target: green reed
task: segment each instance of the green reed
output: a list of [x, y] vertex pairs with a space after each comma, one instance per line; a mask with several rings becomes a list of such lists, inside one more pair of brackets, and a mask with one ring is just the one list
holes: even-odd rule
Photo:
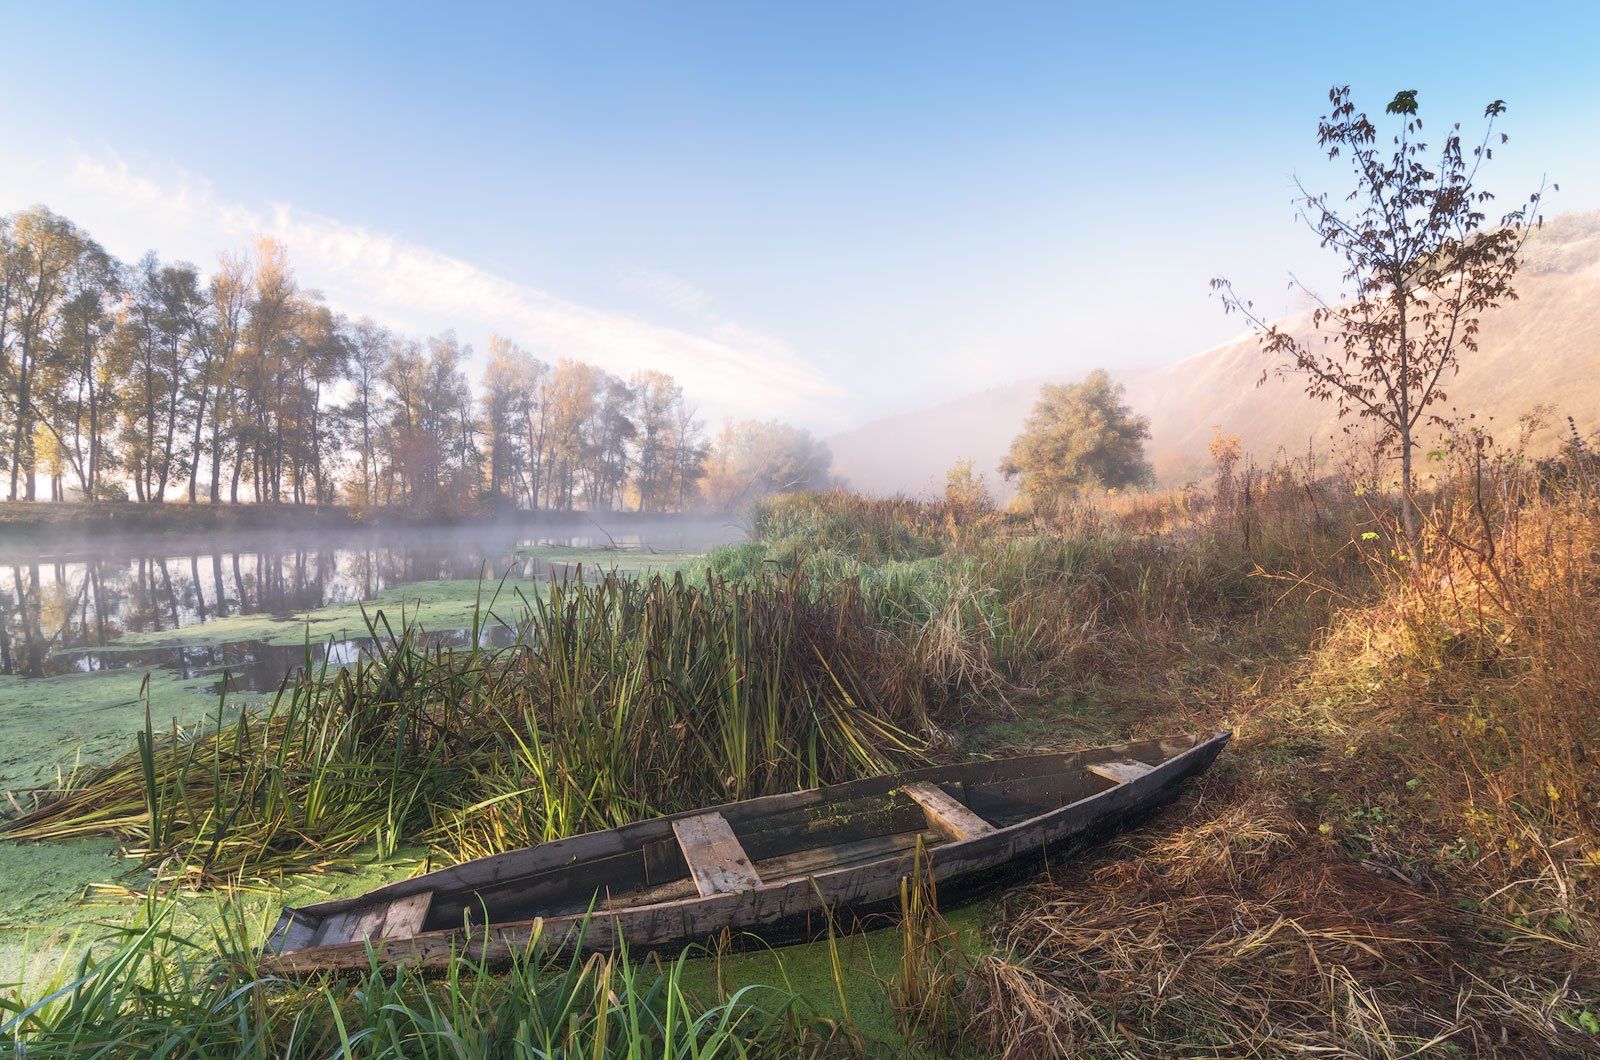
[[22, 1056], [449, 1057], [475, 1056], [689, 1058], [799, 1055], [820, 1050], [838, 1033], [834, 1024], [811, 1014], [801, 999], [787, 989], [761, 986], [712, 997], [699, 997], [685, 986], [687, 961], [699, 953], [687, 950], [671, 963], [630, 960], [627, 953], [581, 957], [533, 947], [492, 969], [463, 956], [438, 976], [373, 967], [362, 975], [292, 984], [257, 972], [246, 917], [229, 906], [211, 926], [210, 937], [194, 937], [174, 928], [174, 904], [150, 902], [145, 917], [108, 945], [69, 959], [27, 999], [18, 991], [0, 991], [0, 1052]]
[[158, 732], [148, 723], [130, 754], [34, 794], [34, 806], [3, 824], [5, 838], [27, 842], [98, 834], [118, 838], [160, 876], [196, 884], [346, 864], [358, 855], [388, 856], [404, 843], [426, 843], [442, 861], [467, 858], [699, 805], [850, 779], [921, 759], [919, 733], [927, 727], [927, 681], [898, 644], [874, 627], [855, 585], [791, 575], [737, 583], [715, 577], [579, 577], [524, 595], [514, 645], [494, 651], [427, 647], [404, 615], [395, 627], [381, 612], [367, 619], [375, 647], [344, 669], [306, 666], [290, 677], [266, 708], [229, 717], [221, 700], [214, 723], [197, 732]]

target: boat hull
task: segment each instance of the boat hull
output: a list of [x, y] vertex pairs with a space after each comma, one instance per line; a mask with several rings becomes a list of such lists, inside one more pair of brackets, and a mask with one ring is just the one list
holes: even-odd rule
[[[847, 931], [898, 910], [901, 879], [915, 870], [916, 849], [907, 849], [865, 864], [804, 874], [746, 889], [637, 905], [420, 932], [410, 937], [295, 948], [296, 917], [317, 918], [379, 900], [390, 902], [421, 891], [422, 885], [495, 888], [509, 885], [498, 878], [474, 885], [474, 872], [486, 879], [498, 865], [468, 865], [408, 881], [358, 899], [285, 913], [262, 960], [268, 970], [283, 974], [369, 969], [374, 965], [440, 966], [464, 956], [491, 964], [504, 964], [531, 947], [586, 951], [671, 951], [687, 945], [717, 942], [778, 945], [825, 935], [830, 924]], [[1231, 735], [1218, 732], [1134, 778], [1072, 802], [970, 838], [931, 847], [924, 854], [942, 906], [948, 908], [1023, 879], [1124, 827], [1132, 825], [1172, 799], [1186, 782], [1210, 768]], [[636, 840], [630, 831], [654, 828], [719, 810], [735, 820], [760, 820], [762, 815], [803, 803], [822, 804], [920, 780], [956, 783], [955, 766], [731, 804], [548, 844], [517, 854], [554, 861], [604, 855], [610, 836], [622, 847]], [[512, 854], [485, 861], [529, 868]]]

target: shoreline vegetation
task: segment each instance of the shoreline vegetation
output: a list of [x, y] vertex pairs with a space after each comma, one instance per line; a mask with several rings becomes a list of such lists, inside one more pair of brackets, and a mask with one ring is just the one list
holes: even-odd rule
[[[375, 650], [349, 667], [300, 671], [264, 712], [221, 713], [202, 735], [161, 734], [148, 723], [135, 752], [65, 782], [36, 808], [6, 822], [6, 835], [18, 840], [63, 839], [87, 833], [121, 839], [156, 875], [202, 886], [348, 867], [351, 852], [375, 848], [380, 858], [422, 842], [441, 863], [459, 861], [700, 805], [852, 779], [922, 759], [922, 741], [911, 733], [928, 728], [921, 674], [900, 668], [892, 645], [878, 643], [853, 592], [794, 578], [740, 586], [712, 577], [697, 585], [680, 576], [633, 578], [606, 573], [593, 580], [573, 579], [523, 597], [516, 646], [494, 650], [434, 651], [417, 642], [417, 629], [375, 613], [368, 623]], [[495, 602], [489, 585], [470, 638]]]
[[[0, 791], [34, 784], [81, 765], [101, 763], [124, 751], [148, 708], [158, 729], [189, 728], [215, 715], [216, 694], [226, 682], [231, 706], [262, 705], [307, 657], [349, 660], [371, 641], [367, 618], [381, 611], [388, 622], [427, 631], [420, 641], [466, 644], [477, 611], [486, 645], [512, 640], [521, 598], [538, 579], [570, 577], [579, 569], [633, 574], [674, 570], [696, 561], [700, 543], [683, 549], [685, 538], [709, 541], [726, 537], [719, 527], [652, 523], [636, 531], [616, 529], [620, 542], [577, 547], [543, 542], [576, 535], [562, 527], [367, 530], [322, 533], [313, 538], [273, 530], [223, 535], [169, 535], [102, 542], [64, 539], [0, 547], [0, 559], [15, 564], [28, 591], [8, 644], [13, 672], [0, 674]], [[85, 622], [81, 603], [118, 598], [103, 578], [96, 598], [94, 565], [136, 565], [147, 557], [207, 555], [219, 549], [273, 553], [288, 548], [287, 563], [237, 570], [224, 559], [225, 575], [203, 559], [186, 565], [189, 580], [151, 577], [144, 586], [158, 604], [124, 622]], [[348, 582], [333, 594], [295, 592], [295, 581], [274, 595], [272, 573], [290, 567], [308, 542], [324, 556], [356, 550], [427, 557], [416, 567], [405, 557], [386, 568], [397, 582]], [[464, 557], [455, 570], [439, 569], [439, 555]], [[76, 580], [50, 568], [62, 565], [83, 565]], [[502, 585], [495, 572], [507, 578], [493, 609], [483, 601]], [[636, 539], [662, 541], [661, 534], [674, 541], [657, 546], [630, 543]], [[123, 599], [139, 601], [137, 580]], [[207, 586], [196, 567], [215, 576]], [[149, 564], [159, 574], [162, 560]]]
[[[873, 500], [840, 492], [779, 495], [755, 508], [752, 541], [720, 548], [676, 573], [575, 578], [523, 599], [517, 643], [507, 649], [421, 650], [407, 629], [390, 627], [358, 667], [299, 674], [266, 712], [223, 716], [196, 735], [147, 730], [122, 758], [20, 798], [0, 841], [58, 843], [83, 835], [116, 842], [141, 863], [147, 910], [31, 988], [2, 995], [4, 1040], [35, 1055], [186, 1040], [195, 1051], [319, 1056], [349, 1043], [358, 1054], [578, 1047], [595, 1054], [726, 1055], [1266, 1055], [1578, 1055], [1600, 1034], [1600, 828], [1591, 748], [1600, 736], [1600, 457], [1578, 443], [1557, 460], [1537, 463], [1479, 445], [1446, 453], [1439, 491], [1422, 499], [1415, 555], [1389, 498], [1359, 480], [1321, 477], [1299, 461], [1261, 469], [1221, 456], [1211, 490], [1107, 495], [1024, 517], [955, 491], [943, 501]], [[1212, 774], [1153, 822], [1006, 895], [974, 930], [952, 928], [925, 887], [908, 879], [900, 926], [868, 937], [894, 960], [867, 973], [836, 957], [852, 938], [766, 955], [663, 961], [621, 954], [576, 965], [536, 955], [504, 978], [463, 963], [443, 982], [376, 969], [354, 981], [272, 982], [250, 971], [279, 884], [407, 853], [436, 865], [704, 802], [880, 771], [895, 764], [1228, 726], [1238, 737]], [[226, 912], [180, 932], [169, 919], [203, 898]], [[883, 1018], [857, 1020], [869, 995]]]

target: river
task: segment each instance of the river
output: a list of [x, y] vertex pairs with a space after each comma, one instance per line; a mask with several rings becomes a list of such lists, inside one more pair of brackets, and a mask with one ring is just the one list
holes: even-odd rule
[[[469, 642], [474, 611], [518, 612], [518, 589], [572, 572], [580, 564], [637, 572], [670, 568], [715, 545], [740, 538], [739, 529], [725, 522], [666, 520], [613, 525], [493, 527], [443, 530], [343, 531], [300, 540], [280, 533], [96, 540], [61, 546], [9, 543], [0, 551], [0, 788], [36, 783], [85, 760], [94, 762], [131, 745], [147, 704], [157, 725], [191, 724], [214, 711], [224, 687], [235, 703], [259, 701], [299, 665], [348, 664], [373, 644], [366, 623], [380, 612], [394, 627], [402, 611], [434, 641], [464, 646]], [[493, 647], [511, 639], [510, 620], [481, 621], [479, 642]]]

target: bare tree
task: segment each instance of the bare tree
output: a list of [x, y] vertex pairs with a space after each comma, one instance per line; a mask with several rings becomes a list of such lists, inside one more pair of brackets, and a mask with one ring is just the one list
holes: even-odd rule
[[1375, 124], [1354, 106], [1348, 85], [1330, 90], [1331, 110], [1319, 121], [1318, 138], [1332, 160], [1344, 155], [1351, 163], [1355, 185], [1341, 207], [1297, 182], [1300, 214], [1322, 243], [1344, 259], [1344, 292], [1330, 300], [1292, 278], [1292, 285], [1312, 298], [1314, 338], [1301, 338], [1257, 315], [1224, 278], [1211, 281], [1228, 311], [1243, 314], [1277, 364], [1262, 373], [1303, 376], [1308, 397], [1337, 403], [1340, 415], [1367, 418], [1383, 426], [1385, 444], [1399, 459], [1402, 523], [1413, 555], [1419, 547], [1413, 461], [1419, 428], [1443, 422], [1434, 407], [1447, 398], [1444, 387], [1457, 370], [1462, 352], [1476, 350], [1480, 315], [1517, 296], [1512, 285], [1527, 235], [1538, 223], [1543, 188], [1490, 226], [1485, 209], [1494, 196], [1476, 185], [1482, 165], [1493, 157], [1494, 125], [1506, 106], [1498, 99], [1485, 109], [1482, 139], [1469, 152], [1463, 149], [1459, 122], [1450, 127], [1435, 155], [1423, 139], [1416, 90], [1399, 92], [1385, 109], [1401, 123], [1386, 146]]

